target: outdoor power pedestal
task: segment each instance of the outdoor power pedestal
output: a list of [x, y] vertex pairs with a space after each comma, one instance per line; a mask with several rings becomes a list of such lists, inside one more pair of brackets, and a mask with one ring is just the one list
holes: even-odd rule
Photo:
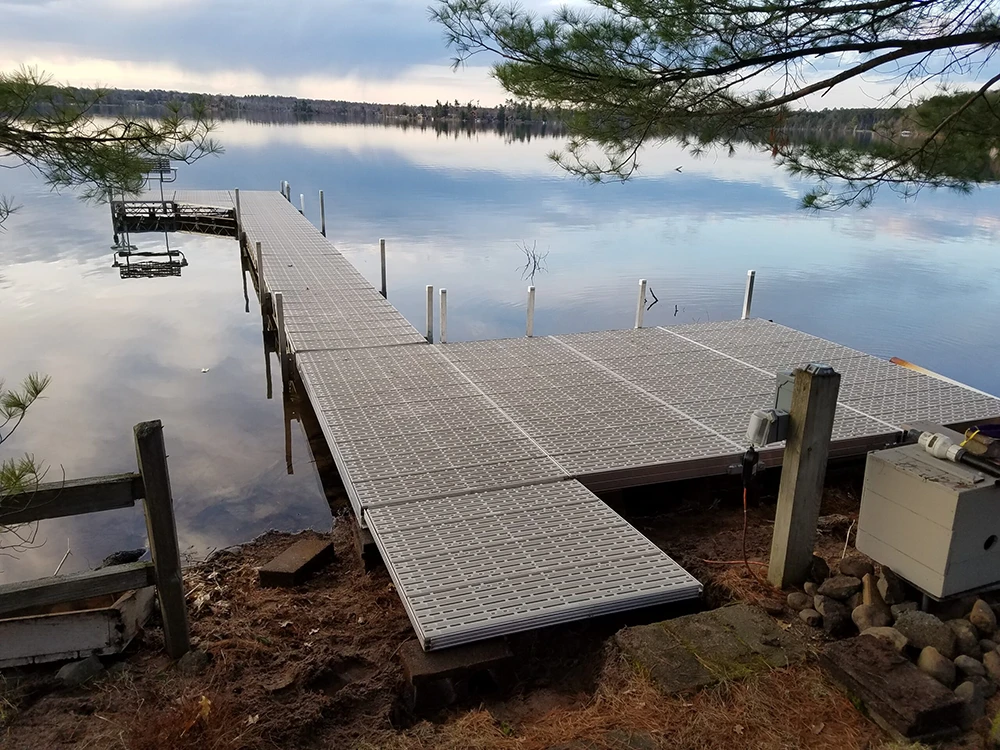
[[1000, 586], [1000, 492], [993, 479], [969, 467], [933, 457], [921, 446], [915, 444], [869, 453], [867, 460], [856, 545], [858, 550], [888, 567], [930, 596], [939, 599], [972, 590]]

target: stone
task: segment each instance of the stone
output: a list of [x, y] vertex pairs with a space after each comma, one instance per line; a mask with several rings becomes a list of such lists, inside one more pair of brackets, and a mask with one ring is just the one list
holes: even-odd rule
[[902, 653], [908, 644], [908, 640], [899, 631], [892, 627], [873, 627], [862, 631], [862, 635], [866, 635], [883, 639], [891, 643], [896, 650]]
[[810, 609], [804, 609], [799, 612], [799, 617], [807, 624], [812, 627], [821, 627], [823, 622], [823, 618], [821, 614], [814, 609], [808, 608]]
[[966, 730], [972, 727], [985, 713], [985, 696], [975, 683], [967, 681], [959, 685], [955, 690], [955, 694], [962, 702], [961, 727]]
[[805, 609], [809, 609], [813, 607], [813, 597], [802, 592], [792, 591], [787, 598], [787, 603], [790, 608], [795, 611], [800, 611]]
[[973, 606], [971, 611], [968, 616], [969, 621], [974, 625], [981, 635], [985, 638], [991, 637], [997, 631], [997, 622], [996, 615], [986, 602], [981, 599], [977, 599]]
[[880, 592], [878, 591], [877, 584], [872, 574], [866, 574], [862, 579], [862, 604], [871, 605], [876, 607], [883, 611], [887, 617], [893, 618], [891, 610], [889, 606], [884, 600]]
[[777, 599], [764, 599], [759, 602], [759, 606], [768, 614], [774, 617], [784, 616], [785, 610], [784, 602]]
[[908, 601], [890, 605], [890, 609], [894, 619], [897, 619], [903, 612], [916, 611], [920, 608], [916, 602]]
[[967, 678], [967, 681], [971, 682], [977, 686], [982, 691], [985, 698], [987, 699], [991, 698], [996, 694], [997, 690], [996, 684], [986, 677], [982, 676], [973, 676]]
[[843, 609], [836, 609], [830, 608], [829, 614], [823, 616], [823, 627], [825, 632], [830, 636], [836, 638], [846, 637], [853, 634], [855, 630], [852, 620], [845, 606]]
[[927, 646], [921, 650], [917, 663], [919, 669], [933, 677], [942, 684], [949, 687], [954, 684], [956, 673], [956, 667], [954, 663], [945, 657], [933, 646]]
[[860, 579], [849, 576], [834, 576], [824, 581], [818, 588], [818, 594], [842, 601], [846, 601], [853, 595], [862, 590], [862, 583]]
[[885, 602], [890, 605], [902, 603], [906, 600], [907, 590], [905, 582], [886, 566], [882, 566], [879, 574], [877, 583], [878, 589]]
[[887, 611], [881, 609], [875, 605], [867, 604], [862, 604], [853, 610], [851, 616], [854, 623], [860, 632], [867, 630], [874, 627], [886, 627], [892, 624], [891, 614]]
[[933, 615], [918, 610], [904, 612], [896, 619], [895, 626], [909, 641], [914, 648], [921, 649], [931, 645], [943, 656], [948, 659], [954, 658], [956, 654], [955, 635], [951, 628]]
[[803, 584], [803, 589], [806, 594], [810, 596], [815, 596], [817, 592], [818, 586], [814, 581], [808, 581]]
[[946, 623], [952, 630], [956, 637], [956, 649], [957, 653], [978, 659], [982, 657], [982, 650], [979, 644], [979, 640], [977, 630], [969, 621], [962, 619], [952, 619]]
[[92, 679], [104, 670], [104, 666], [98, 657], [92, 655], [86, 659], [66, 664], [58, 670], [56, 677], [68, 687], [78, 687]]
[[864, 603], [863, 597], [863, 593], [859, 591], [846, 600], [846, 604], [848, 608], [852, 611]]
[[883, 725], [911, 740], [938, 734], [953, 728], [958, 723], [961, 711], [961, 702], [954, 693], [920, 670], [886, 640], [866, 636], [830, 643], [820, 654], [820, 663], [838, 683], [859, 700], [870, 715]]
[[818, 595], [814, 597], [814, 608], [822, 615], [826, 617], [828, 612], [836, 610], [849, 615], [849, 611], [843, 603], [829, 597]]
[[263, 587], [292, 587], [303, 583], [309, 576], [326, 566], [335, 559], [334, 546], [328, 539], [318, 538], [299, 539], [274, 558], [259, 568], [259, 584]]
[[186, 653], [178, 660], [177, 665], [178, 670], [183, 674], [189, 676], [194, 676], [202, 674], [211, 662], [211, 656], [208, 652], [198, 649], [192, 649]]
[[1000, 682], [1000, 652], [993, 650], [984, 653], [982, 663], [988, 675], [996, 682]]
[[868, 559], [860, 556], [853, 556], [842, 559], [839, 565], [839, 571], [840, 575], [854, 577], [862, 580], [865, 575], [874, 575], [874, 566]]
[[997, 649], [998, 647], [997, 643], [993, 640], [989, 639], [981, 639], [979, 642], [979, 646], [982, 653], [986, 654], [984, 653]]
[[809, 579], [818, 584], [822, 584], [830, 575], [830, 570], [826, 561], [817, 555], [813, 555], [809, 572]]
[[967, 679], [971, 677], [986, 677], [986, 672], [985, 668], [981, 662], [972, 657], [963, 654], [955, 657], [954, 664], [961, 676]]

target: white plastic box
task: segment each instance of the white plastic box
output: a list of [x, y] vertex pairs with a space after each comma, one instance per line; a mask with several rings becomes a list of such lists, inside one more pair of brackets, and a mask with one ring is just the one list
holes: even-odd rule
[[856, 545], [858, 550], [888, 567], [932, 597], [939, 598], [1000, 584], [1000, 491], [993, 479], [963, 465], [935, 458], [917, 444], [870, 453], [868, 457]]

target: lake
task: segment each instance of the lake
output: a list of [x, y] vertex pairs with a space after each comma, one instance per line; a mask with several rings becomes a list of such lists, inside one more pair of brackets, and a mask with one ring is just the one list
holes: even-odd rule
[[[926, 191], [907, 203], [886, 191], [867, 210], [814, 214], [799, 209], [799, 199], [812, 186], [774, 168], [768, 156], [750, 150], [698, 159], [671, 145], [647, 149], [641, 176], [628, 184], [588, 185], [559, 171], [545, 156], [563, 142], [553, 138], [507, 139], [493, 132], [440, 134], [429, 130], [322, 124], [276, 125], [224, 122], [219, 134], [227, 154], [180, 168], [177, 188], [277, 189], [281, 180], [290, 180], [295, 204], [304, 193], [306, 215], [319, 225], [318, 190], [325, 190], [329, 237], [374, 285], [379, 285], [378, 239], [387, 239], [389, 301], [422, 330], [426, 284], [449, 289], [449, 341], [524, 335], [526, 286], [524, 245], [545, 258], [536, 275], [535, 335], [631, 327], [639, 278], [646, 278], [658, 302], [644, 316], [648, 326], [739, 317], [747, 269], [758, 271], [752, 313], [879, 356], [899, 356], [988, 392], [1000, 393], [1000, 211], [1000, 189], [987, 187], [968, 195]], [[70, 194], [54, 195], [26, 169], [0, 169], [0, 191], [23, 206], [0, 232], [0, 376], [12, 384], [32, 370], [52, 375], [52, 385], [0, 456], [30, 452], [50, 465], [49, 480], [135, 470], [132, 426], [143, 419], [163, 420], [182, 549], [192, 560], [270, 529], [330, 528], [331, 512], [300, 422], [290, 425], [294, 474], [287, 474], [285, 451], [286, 412], [281, 398], [267, 399], [260, 313], [251, 288], [248, 313], [239, 255], [234, 240], [177, 234], [168, 241], [189, 260], [180, 277], [124, 279], [112, 265], [112, 232], [108, 207], [83, 204]], [[41, 522], [34, 549], [13, 557], [0, 555], [0, 581], [50, 575], [70, 548], [63, 572], [92, 568], [111, 552], [145, 546], [143, 514], [137, 509]], [[132, 235], [141, 251], [164, 250], [163, 234]]]

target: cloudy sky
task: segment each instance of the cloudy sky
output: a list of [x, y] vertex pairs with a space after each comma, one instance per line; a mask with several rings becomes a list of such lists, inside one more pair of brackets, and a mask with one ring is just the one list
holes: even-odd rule
[[[28, 63], [54, 75], [59, 81], [76, 85], [244, 94], [256, 93], [394, 103], [431, 103], [435, 100], [479, 100], [484, 104], [497, 104], [507, 97], [489, 76], [487, 59], [453, 72], [441, 28], [428, 19], [429, 0], [299, 0], [277, 3], [273, 0], [0, 0], [0, 71]], [[892, 87], [873, 76], [861, 85], [844, 85], [808, 104], [813, 107], [872, 106]], [[520, 5], [540, 12], [565, 4], [566, 0], [520, 0]]]

